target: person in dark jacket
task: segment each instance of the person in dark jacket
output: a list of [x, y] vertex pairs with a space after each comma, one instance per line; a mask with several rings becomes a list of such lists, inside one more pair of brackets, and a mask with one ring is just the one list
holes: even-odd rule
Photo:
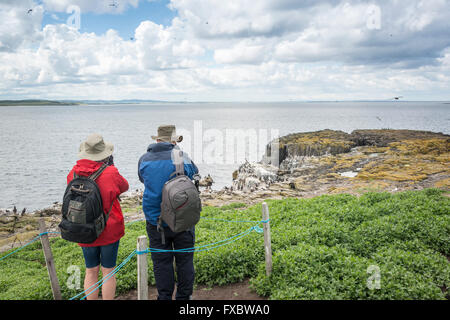
[[[116, 267], [117, 254], [120, 240], [124, 235], [124, 220], [120, 204], [118, 200], [119, 195], [128, 190], [129, 186], [127, 181], [119, 173], [113, 162], [113, 145], [104, 141], [102, 136], [98, 134], [91, 134], [86, 141], [81, 143], [78, 155], [80, 159], [67, 176], [67, 184], [74, 178], [74, 173], [80, 176], [90, 176], [99, 169], [105, 162], [109, 165], [100, 175], [96, 180], [102, 198], [102, 202], [105, 213], [111, 208], [111, 211], [104, 230], [94, 242], [87, 244], [78, 243], [82, 248], [85, 260], [86, 272], [84, 283], [85, 291], [97, 282], [100, 268], [104, 277], [112, 271]], [[114, 299], [116, 286], [116, 280], [114, 275], [106, 281], [102, 287], [102, 300], [110, 300]], [[86, 292], [88, 300], [94, 300], [98, 299], [98, 288], [93, 293], [91, 289]]]
[[[175, 233], [171, 231], [167, 224], [163, 223], [165, 244], [162, 244], [162, 235], [157, 229], [158, 219], [161, 213], [162, 190], [164, 185], [176, 169], [171, 158], [173, 148], [182, 140], [182, 136], [177, 136], [175, 125], [163, 125], [158, 128], [158, 136], [151, 136], [157, 142], [149, 145], [147, 152], [138, 161], [138, 177], [145, 187], [142, 204], [146, 220], [147, 230], [151, 248], [169, 250], [191, 248], [195, 245], [195, 227], [187, 231]], [[159, 300], [172, 300], [175, 284], [175, 277], [173, 263], [175, 258], [177, 278], [176, 300], [183, 300], [191, 299], [194, 281], [194, 275], [193, 252], [151, 252], [155, 279]], [[198, 172], [198, 168], [186, 154], [184, 154], [184, 167], [185, 173], [191, 180]]]

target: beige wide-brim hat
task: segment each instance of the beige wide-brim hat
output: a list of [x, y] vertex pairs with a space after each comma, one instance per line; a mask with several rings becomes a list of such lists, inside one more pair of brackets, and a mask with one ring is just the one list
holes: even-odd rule
[[176, 129], [175, 125], [162, 125], [158, 127], [158, 131], [157, 136], [150, 136], [155, 140], [160, 140], [166, 142], [180, 142], [183, 140], [183, 136], [179, 135], [176, 135]]
[[95, 133], [88, 136], [86, 140], [80, 144], [78, 156], [81, 159], [88, 159], [94, 161], [99, 161], [105, 159], [113, 154], [114, 148], [113, 144], [104, 141], [103, 138], [100, 134]]

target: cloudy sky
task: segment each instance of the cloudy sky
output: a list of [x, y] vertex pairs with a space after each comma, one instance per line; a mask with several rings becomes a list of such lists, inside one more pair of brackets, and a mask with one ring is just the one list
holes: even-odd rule
[[68, 0], [0, 0], [0, 99], [150, 99], [178, 101], [255, 101], [391, 99], [396, 96], [403, 96], [405, 100], [450, 100], [450, 0], [339, 1], [335, 0]]

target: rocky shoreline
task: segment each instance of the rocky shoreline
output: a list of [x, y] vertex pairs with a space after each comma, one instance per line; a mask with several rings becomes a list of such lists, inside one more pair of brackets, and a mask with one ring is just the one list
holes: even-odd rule
[[[321, 131], [296, 133], [281, 137], [277, 144], [268, 144], [264, 158], [258, 163], [244, 163], [233, 174], [233, 184], [218, 191], [203, 187], [201, 195], [203, 205], [220, 206], [235, 202], [250, 204], [258, 203], [265, 199], [279, 199], [289, 197], [298, 197], [307, 198], [325, 194], [348, 193], [356, 195], [369, 191], [383, 191], [394, 192], [435, 187], [450, 192], [450, 135], [426, 131], [383, 129], [367, 129], [355, 130], [350, 134], [340, 131], [326, 129]], [[0, 212], [0, 252], [21, 245], [38, 234], [37, 227], [38, 219], [44, 218], [50, 231], [56, 231], [60, 218], [60, 204], [56, 203], [51, 207], [30, 213], [20, 214], [9, 212]], [[142, 192], [138, 191], [123, 198], [121, 204], [126, 222], [144, 218], [141, 208]], [[278, 151], [278, 157], [272, 157]]]

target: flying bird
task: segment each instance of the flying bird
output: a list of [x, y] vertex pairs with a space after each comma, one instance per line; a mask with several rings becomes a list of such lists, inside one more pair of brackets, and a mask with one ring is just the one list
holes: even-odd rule
[[111, 1], [112, 2], [108, 5], [111, 7], [117, 8], [117, 5], [116, 0], [115, 0]]
[[380, 117], [376, 116], [376, 118], [380, 121], [382, 121]]
[[33, 10], [34, 9], [29, 9], [27, 12], [27, 14], [30, 14]]
[[393, 99], [398, 100], [401, 98], [403, 98], [403, 96], [396, 96], [398, 97], [394, 97]]

